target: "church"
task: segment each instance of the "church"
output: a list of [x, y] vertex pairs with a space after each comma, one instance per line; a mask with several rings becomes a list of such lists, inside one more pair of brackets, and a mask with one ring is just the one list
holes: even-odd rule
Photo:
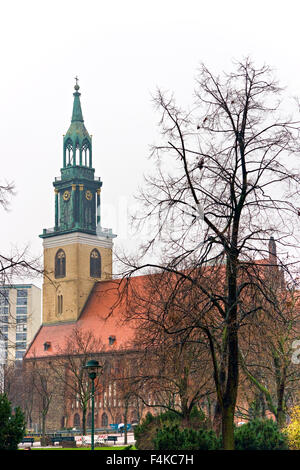
[[[79, 86], [76, 79], [71, 125], [63, 138], [63, 163], [60, 176], [54, 179], [55, 223], [53, 228], [45, 229], [40, 236], [43, 241], [44, 264], [42, 324], [28, 348], [24, 357], [24, 365], [37, 361], [46, 364], [66, 352], [67, 342], [76, 331], [91, 332], [101, 346], [101, 353], [109, 357], [119, 351], [129, 351], [135, 330], [122, 323], [117, 308], [112, 316], [110, 310], [117, 298], [117, 282], [112, 279], [112, 260], [113, 240], [116, 236], [111, 229], [101, 228], [101, 198], [102, 180], [96, 176], [93, 166], [93, 153], [92, 138], [85, 127], [80, 100]], [[50, 408], [47, 418], [47, 430], [53, 430], [68, 427], [81, 427], [82, 419], [78, 399], [66, 399], [66, 392], [62, 390], [60, 400], [56, 397]], [[122, 403], [112, 390], [112, 384], [107, 382], [106, 387], [96, 404], [96, 427], [106, 426], [110, 423], [117, 423], [123, 421]], [[134, 405], [128, 415], [128, 422], [136, 421], [138, 417]], [[86, 422], [89, 424], [89, 414]]]
[[[172, 283], [178, 281], [167, 276], [159, 278], [159, 287], [157, 291], [156, 275], [131, 277], [129, 295], [125, 300], [126, 304], [119, 299], [123, 289], [122, 280], [113, 278], [113, 241], [116, 236], [111, 229], [101, 228], [101, 198], [102, 180], [94, 175], [92, 139], [85, 126], [81, 107], [79, 87], [76, 79], [71, 125], [63, 138], [63, 162], [60, 176], [54, 179], [55, 220], [53, 229], [44, 229], [40, 236], [43, 240], [44, 264], [42, 324], [24, 355], [24, 366], [38, 364], [47, 371], [53, 369], [53, 364], [58, 361], [67, 380], [59, 386], [54, 383], [55, 398], [51, 400], [47, 414], [47, 432], [69, 427], [79, 429], [86, 423], [88, 428], [91, 421], [90, 399], [85, 399], [86, 409], [84, 414], [77, 391], [71, 393], [67, 389], [70, 366], [66, 358], [73, 356], [86, 360], [92, 357], [104, 365], [105, 373], [101, 379], [95, 405], [95, 428], [103, 428], [126, 421], [130, 423], [137, 422], [149, 410], [148, 406], [154, 406], [151, 411], [160, 412], [155, 393], [161, 387], [161, 376], [157, 373], [157, 382], [152, 390], [147, 386], [142, 391], [147, 397], [146, 404], [138, 398], [133, 389], [126, 388], [126, 378], [139, 369], [139, 343], [135, 340], [142, 330], [141, 323], [134, 320], [126, 321], [124, 313], [132, 298], [137, 305], [137, 319], [143, 308], [147, 311], [151, 289], [162, 299], [163, 312], [166, 298], [172, 289]], [[207, 383], [212, 382], [212, 366], [205, 350], [200, 361], [197, 350], [189, 360], [189, 371], [194, 373], [193, 379], [186, 378], [184, 392], [177, 390], [176, 400], [189, 400], [192, 407], [193, 384], [205, 383], [204, 396], [213, 392], [213, 384], [207, 392]], [[282, 288], [284, 284], [284, 275], [277, 264], [276, 243], [272, 236], [268, 248], [268, 258], [249, 265], [254, 277], [258, 271], [273, 285]], [[191, 275], [199, 276], [211, 288], [218, 290], [224, 278], [224, 264], [214, 267], [208, 265], [196, 271], [192, 266]], [[87, 338], [92, 331], [94, 347], [86, 350], [83, 343], [76, 349], [76, 338], [80, 340], [78, 331]], [[146, 368], [160, 371], [165, 361], [158, 361], [155, 365], [147, 363]], [[194, 302], [189, 289], [185, 302]], [[169, 318], [177, 321], [176, 310]], [[146, 323], [144, 331], [146, 337], [150, 325]], [[179, 310], [179, 323], [184, 320]], [[207, 364], [205, 374], [203, 357]], [[175, 350], [170, 348], [172, 359]], [[174, 372], [180, 375], [182, 371], [178, 369]], [[28, 424], [36, 423], [36, 417]], [[198, 397], [197, 386], [194, 397]], [[86, 380], [81, 385], [86, 388]], [[212, 322], [216, 321], [213, 313]], [[41, 415], [41, 408], [37, 414]]]

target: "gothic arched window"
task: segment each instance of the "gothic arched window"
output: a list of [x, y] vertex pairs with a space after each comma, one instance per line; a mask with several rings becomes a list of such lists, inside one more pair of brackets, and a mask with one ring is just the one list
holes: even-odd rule
[[90, 166], [90, 146], [88, 141], [86, 139], [83, 143], [82, 148], [82, 152], [83, 166]]
[[87, 427], [91, 428], [92, 424], [92, 414], [93, 413], [89, 412], [87, 418]]
[[63, 312], [63, 297], [62, 295], [58, 295], [57, 298], [57, 313], [61, 315]]
[[101, 276], [101, 257], [99, 252], [97, 249], [93, 249], [90, 255], [90, 275], [91, 277], [100, 278]]
[[78, 141], [75, 146], [73, 158], [73, 165], [75, 166], [80, 164], [80, 149]]
[[104, 427], [108, 426], [108, 417], [106, 413], [104, 412], [102, 415], [101, 423], [102, 427]]
[[71, 165], [73, 157], [73, 147], [71, 139], [68, 139], [65, 146], [65, 155], [66, 165], [69, 166]]
[[59, 249], [56, 254], [55, 259], [55, 278], [61, 278], [66, 276], [66, 261], [65, 252], [61, 249]]
[[77, 412], [74, 416], [73, 426], [76, 428], [80, 428], [80, 417], [78, 413]]

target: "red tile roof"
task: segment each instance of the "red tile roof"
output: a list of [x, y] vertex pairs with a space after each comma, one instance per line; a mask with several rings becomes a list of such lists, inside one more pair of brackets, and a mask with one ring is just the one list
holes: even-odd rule
[[[46, 324], [41, 326], [23, 358], [28, 359], [36, 357], [50, 357], [61, 353], [67, 341], [76, 327], [83, 331], [92, 331], [96, 339], [99, 339], [103, 345], [103, 351], [113, 351], [132, 348], [136, 329], [138, 327], [137, 320], [128, 322], [124, 320], [126, 308], [124, 304], [125, 300], [117, 302], [119, 298], [119, 292], [123, 289], [126, 281], [115, 280], [96, 282], [85, 306], [78, 320], [73, 322], [60, 322], [53, 324]], [[145, 292], [149, 287], [149, 275], [143, 275], [130, 278], [130, 288], [128, 292], [129, 297], [138, 298], [139, 294]], [[222, 282], [222, 272], [225, 276], [225, 268], [221, 264], [219, 275], [220, 282]], [[254, 263], [258, 266], [262, 264], [268, 264], [269, 260], [258, 260]], [[113, 344], [109, 345], [109, 337], [113, 335], [116, 339]], [[205, 269], [205, 274], [211, 271], [212, 267], [206, 265]], [[44, 343], [50, 343], [50, 348], [44, 348]]]
[[[41, 326], [23, 358], [28, 359], [36, 357], [50, 357], [61, 353], [67, 340], [72, 334], [75, 328], [79, 328], [83, 331], [92, 331], [95, 337], [100, 340], [104, 346], [103, 351], [110, 351], [130, 348], [134, 333], [134, 324], [129, 325], [122, 320], [121, 315], [122, 304], [117, 305], [111, 314], [112, 308], [118, 299], [118, 293], [119, 281], [105, 281], [96, 283], [84, 309], [78, 320], [73, 322], [58, 322], [54, 324], [46, 324]], [[109, 345], [109, 337], [113, 335], [116, 339], [112, 345]], [[44, 343], [50, 343], [48, 350], [44, 350]]]

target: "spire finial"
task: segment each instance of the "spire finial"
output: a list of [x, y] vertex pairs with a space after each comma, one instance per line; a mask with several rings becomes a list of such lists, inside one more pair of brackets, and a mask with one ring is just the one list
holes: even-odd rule
[[79, 88], [78, 82], [79, 78], [77, 76], [75, 77], [76, 83], [74, 87], [75, 90], [78, 91], [80, 87]]

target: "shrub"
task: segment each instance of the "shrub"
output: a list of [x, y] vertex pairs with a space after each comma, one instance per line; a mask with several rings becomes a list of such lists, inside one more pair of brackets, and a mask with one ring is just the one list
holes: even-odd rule
[[23, 413], [19, 407], [16, 408], [14, 413], [12, 413], [11, 404], [7, 398], [6, 394], [0, 394], [0, 450], [17, 450], [19, 442], [21, 442], [25, 434], [25, 421]]
[[204, 422], [206, 419], [205, 413], [201, 410], [203, 409], [198, 409], [198, 407], [196, 406], [194, 406], [190, 414], [190, 419], [192, 420], [196, 420]]
[[235, 439], [235, 450], [284, 450], [288, 448], [286, 439], [283, 433], [278, 428], [277, 424], [271, 419], [255, 419], [235, 429], [234, 437]]
[[149, 444], [149, 439], [147, 439], [149, 432], [149, 431], [152, 427], [152, 422], [153, 424], [154, 419], [153, 415], [149, 412], [148, 412], [142, 422], [134, 428], [134, 435], [137, 449], [150, 449]]
[[288, 442], [289, 448], [292, 450], [300, 450], [300, 406], [297, 406], [292, 409], [291, 416], [291, 422], [288, 426], [283, 429], [283, 433], [286, 435]]
[[204, 413], [195, 406], [194, 406], [191, 412], [189, 419], [184, 419], [176, 412], [169, 410], [154, 416], [149, 412], [138, 426], [135, 427], [134, 434], [136, 442], [136, 448], [140, 450], [154, 450], [154, 439], [156, 438], [157, 432], [165, 426], [168, 427], [176, 425], [181, 429], [193, 429], [197, 431], [208, 428], [209, 426]]
[[153, 439], [156, 433], [157, 428], [160, 428], [164, 423], [168, 423], [180, 420], [180, 417], [175, 413], [171, 411], [167, 411], [158, 415], [154, 416], [149, 412], [147, 413], [145, 417], [139, 425], [135, 427], [134, 432], [136, 443], [137, 449], [142, 450], [149, 450], [153, 449]]
[[[171, 410], [168, 410], [158, 415], [159, 421], [162, 422], [177, 422], [181, 420], [181, 418], [178, 414]], [[153, 419], [155, 419], [154, 416]]]
[[188, 428], [181, 430], [178, 424], [174, 424], [169, 426], [164, 425], [162, 429], [158, 429], [154, 441], [154, 446], [155, 450], [215, 450], [220, 448], [220, 442], [214, 431], [202, 429], [197, 430]]

